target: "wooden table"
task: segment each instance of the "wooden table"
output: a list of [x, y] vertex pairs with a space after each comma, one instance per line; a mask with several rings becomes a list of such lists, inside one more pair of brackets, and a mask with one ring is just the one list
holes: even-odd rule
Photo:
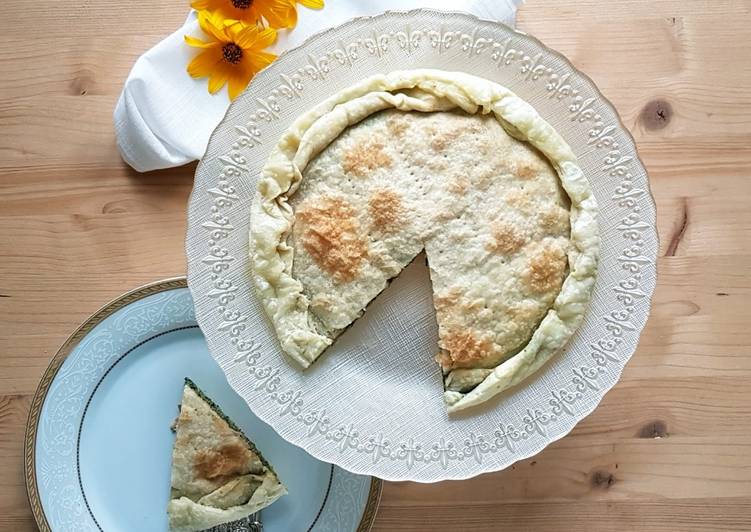
[[[375, 529], [379, 531], [412, 530], [751, 530], [751, 324], [749, 300], [751, 288], [751, 2], [739, 0], [585, 0], [530, 0], [519, 12], [519, 26], [568, 56], [578, 68], [590, 75], [617, 108], [636, 139], [656, 196], [661, 242], [658, 283], [652, 314], [639, 348], [616, 387], [571, 434], [534, 457], [507, 470], [468, 481], [434, 484], [386, 483]], [[114, 143], [112, 111], [123, 81], [137, 56], [183, 22], [187, 1], [2, 0], [3, 33], [0, 39], [0, 531], [35, 530], [25, 493], [22, 465], [22, 439], [31, 398], [42, 372], [67, 334], [104, 302], [141, 283], [184, 273], [185, 211], [195, 166], [139, 175], [122, 163]]]

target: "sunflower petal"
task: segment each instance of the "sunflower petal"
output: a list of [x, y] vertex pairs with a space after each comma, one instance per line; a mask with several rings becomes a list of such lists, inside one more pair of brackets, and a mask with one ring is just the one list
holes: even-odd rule
[[254, 48], [262, 49], [272, 45], [276, 41], [277, 37], [277, 31], [271, 28], [266, 28], [259, 32]]
[[234, 18], [223, 18], [221, 22], [222, 22], [222, 25], [226, 28], [234, 27], [238, 27], [240, 28], [245, 27], [243, 20]]
[[253, 73], [256, 73], [265, 68], [275, 60], [277, 56], [274, 54], [267, 52], [259, 51], [255, 51], [252, 53], [247, 53], [248, 58], [247, 61]]
[[187, 68], [188, 73], [194, 78], [197, 78], [209, 76], [216, 68], [218, 63], [220, 63], [222, 59], [221, 49], [217, 47], [208, 49], [198, 54], [189, 64]]
[[223, 25], [230, 25], [239, 21], [249, 24], [255, 24], [258, 16], [253, 7], [253, 3], [261, 0], [254, 0], [248, 8], [240, 8], [234, 7], [233, 3], [229, 0], [215, 0], [216, 8], [210, 8], [218, 18], [223, 20], [226, 23]]
[[277, 33], [274, 29], [268, 28], [260, 31], [254, 26], [244, 26], [239, 31], [233, 32], [233, 38], [234, 42], [244, 49], [261, 49], [271, 45], [276, 39]]
[[269, 0], [267, 4], [258, 5], [257, 9], [268, 22], [272, 28], [291, 28], [295, 26], [297, 22], [297, 15], [296, 6], [294, 0]]
[[224, 30], [224, 24], [222, 19], [217, 14], [204, 11], [200, 11], [198, 16], [199, 24], [203, 32], [210, 36], [214, 39], [221, 42], [229, 42], [227, 36]]
[[211, 94], [214, 94], [220, 90], [225, 84], [230, 76], [229, 69], [223, 65], [219, 65], [211, 74], [209, 81], [208, 89]]
[[257, 39], [259, 31], [257, 27], [253, 25], [238, 24], [227, 29], [228, 35], [234, 43], [244, 49], [250, 48], [254, 44]]
[[211, 0], [193, 0], [190, 5], [194, 9], [198, 11], [209, 9], [211, 6]]
[[184, 38], [185, 42], [190, 46], [198, 48], [202, 48], [205, 49], [214, 47], [221, 44], [216, 41], [206, 42], [194, 37], [185, 34]]
[[243, 68], [238, 71], [233, 73], [229, 78], [228, 85], [228, 89], [230, 100], [233, 100], [246, 88], [254, 74], [252, 71], [247, 68]]
[[312, 9], [320, 9], [324, 7], [324, 1], [322, 0], [298, 0], [296, 1], [305, 7]]

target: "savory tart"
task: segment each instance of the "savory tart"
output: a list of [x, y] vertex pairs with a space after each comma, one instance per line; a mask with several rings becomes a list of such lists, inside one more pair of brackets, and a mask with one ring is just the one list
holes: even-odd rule
[[285, 352], [307, 368], [414, 257], [424, 250], [430, 270], [439, 334], [436, 358], [444, 374], [444, 397], [451, 412], [482, 402], [531, 375], [564, 345], [581, 323], [596, 275], [599, 243], [596, 199], [572, 152], [560, 135], [528, 104], [502, 86], [475, 76], [434, 70], [412, 70], [374, 76], [336, 94], [296, 120], [283, 136], [265, 164], [251, 212], [251, 253], [255, 286]]
[[232, 421], [228, 419], [214, 403], [202, 393], [191, 380], [186, 378], [179, 415], [173, 427], [176, 435], [172, 458], [171, 485], [171, 499], [168, 504], [170, 530], [184, 532], [203, 530], [221, 524], [241, 519], [267, 506], [286, 493], [286, 489], [280, 481], [270, 465], [252, 443]]

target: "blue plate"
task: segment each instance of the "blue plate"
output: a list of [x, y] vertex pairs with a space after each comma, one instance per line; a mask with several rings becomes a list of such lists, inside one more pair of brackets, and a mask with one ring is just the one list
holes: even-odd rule
[[129, 531], [146, 532], [167, 530], [166, 505], [169, 497], [171, 453], [174, 437], [169, 428], [178, 411], [185, 376], [192, 378], [245, 432], [271, 462], [290, 492], [262, 512], [265, 532], [310, 531], [368, 531], [372, 523], [380, 494], [380, 480], [355, 474], [317, 460], [285, 440], [253, 415], [243, 400], [234, 393], [210, 354], [194, 317], [193, 304], [184, 279], [175, 279], [144, 286], [117, 299], [92, 316], [61, 348], [43, 377], [33, 401], [27, 429], [25, 455], [27, 488], [33, 513], [41, 530], [68, 531]]

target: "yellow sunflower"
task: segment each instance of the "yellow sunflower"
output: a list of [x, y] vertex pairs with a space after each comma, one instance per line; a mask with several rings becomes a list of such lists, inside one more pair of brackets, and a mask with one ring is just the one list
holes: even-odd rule
[[[262, 16], [272, 28], [283, 28], [294, 27], [297, 19], [295, 0], [193, 0], [190, 6], [199, 11], [206, 10], [218, 13], [223, 19], [238, 20], [250, 25], [259, 23]], [[309, 3], [317, 3], [319, 0], [304, 0]]]
[[185, 40], [188, 45], [203, 49], [190, 63], [186, 69], [193, 78], [209, 77], [208, 89], [212, 94], [217, 92], [228, 82], [229, 96], [232, 101], [242, 92], [256, 73], [267, 66], [275, 59], [276, 55], [262, 50], [275, 42], [277, 35], [275, 29], [260, 29], [254, 25], [249, 26], [236, 21], [222, 20], [218, 14], [201, 11], [198, 16], [200, 27], [210, 40], [205, 41], [186, 35]]

